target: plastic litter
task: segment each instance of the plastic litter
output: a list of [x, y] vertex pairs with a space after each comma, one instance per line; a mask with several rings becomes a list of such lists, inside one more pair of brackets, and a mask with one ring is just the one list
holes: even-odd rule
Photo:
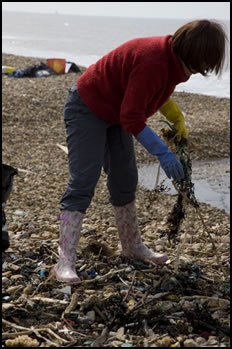
[[51, 59], [47, 59], [47, 65], [52, 69], [58, 74], [63, 74], [65, 73], [66, 59], [56, 58], [49, 58]]
[[131, 347], [134, 345], [130, 343], [124, 343], [119, 346], [121, 347]]
[[49, 274], [47, 270], [40, 270], [40, 276], [45, 277]]
[[88, 275], [93, 276], [97, 275], [96, 274], [96, 273], [95, 269], [93, 269], [89, 271], [88, 274]]
[[2, 302], [10, 302], [12, 299], [12, 297], [8, 295], [2, 297]]
[[17, 69], [15, 67], [7, 66], [2, 66], [2, 74], [7, 74], [11, 73], [15, 70]]
[[20, 217], [25, 217], [27, 215], [24, 211], [20, 209], [16, 209], [13, 214]]
[[67, 286], [61, 289], [53, 289], [54, 292], [59, 293], [68, 294], [66, 295], [71, 295], [71, 287], [69, 286]]

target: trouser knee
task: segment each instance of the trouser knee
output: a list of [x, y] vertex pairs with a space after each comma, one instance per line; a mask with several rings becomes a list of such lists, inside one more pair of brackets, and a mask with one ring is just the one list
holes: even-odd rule
[[138, 181], [138, 175], [137, 171], [135, 171], [129, 176], [120, 176], [114, 180], [112, 179], [108, 179], [107, 185], [110, 195], [110, 203], [115, 206], [123, 206], [135, 200]]

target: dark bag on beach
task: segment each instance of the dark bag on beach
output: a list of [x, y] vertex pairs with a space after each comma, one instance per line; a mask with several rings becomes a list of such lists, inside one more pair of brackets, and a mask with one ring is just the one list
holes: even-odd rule
[[65, 62], [71, 64], [70, 69], [69, 67], [68, 73], [73, 72], [77, 73], [80, 72], [81, 72], [81, 71], [78, 66], [74, 63], [72, 62], [67, 62], [69, 61]]
[[22, 78], [23, 77], [37, 77], [53, 75], [57, 75], [57, 73], [47, 65], [45, 63], [41, 62], [39, 64], [32, 66], [29, 67], [23, 70], [20, 70], [18, 69], [9, 74], [8, 73], [8, 77]]
[[2, 164], [2, 248], [1, 248], [3, 253], [10, 245], [9, 241], [9, 237], [8, 230], [6, 223], [6, 218], [4, 210], [7, 201], [9, 197], [12, 190], [13, 184], [13, 177], [18, 173], [17, 169], [13, 167], [8, 165]]

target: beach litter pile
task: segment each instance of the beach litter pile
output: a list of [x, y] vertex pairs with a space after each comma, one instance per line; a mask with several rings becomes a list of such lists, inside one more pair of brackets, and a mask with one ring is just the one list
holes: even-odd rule
[[55, 280], [50, 272], [56, 261], [57, 241], [49, 240], [30, 239], [27, 244], [27, 250], [13, 239], [10, 251], [6, 254], [3, 266], [3, 340], [16, 339], [25, 334], [41, 343], [51, 346], [65, 346], [69, 344], [81, 346], [146, 346], [171, 346], [188, 346], [189, 341], [196, 346], [218, 346], [222, 342], [228, 343], [230, 333], [228, 321], [229, 313], [229, 284], [228, 279], [219, 277], [220, 273], [216, 273], [217, 281], [208, 277], [201, 265], [182, 257], [177, 274], [171, 263], [164, 266], [155, 266], [150, 263], [126, 259], [116, 255], [113, 250], [94, 236], [96, 232], [87, 231], [83, 233], [82, 252], [78, 254], [77, 268], [82, 282], [77, 285], [71, 285], [63, 284]]
[[77, 73], [81, 71], [78, 66], [74, 63], [72, 62], [66, 61], [66, 59], [57, 59], [52, 58], [54, 59], [48, 59], [47, 58], [46, 63], [42, 61], [39, 63], [32, 66], [30, 66], [24, 69], [18, 69], [14, 67], [8, 66], [2, 66], [2, 74], [6, 74], [9, 77], [20, 78], [31, 77], [46, 77], [51, 75], [62, 74], [68, 73], [75, 72]]

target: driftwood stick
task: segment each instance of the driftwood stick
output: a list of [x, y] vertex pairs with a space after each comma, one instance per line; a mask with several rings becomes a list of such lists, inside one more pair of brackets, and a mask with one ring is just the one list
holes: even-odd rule
[[134, 284], [136, 272], [135, 270], [134, 272], [131, 284], [128, 290], [127, 291], [127, 292], [123, 300], [124, 303], [126, 301], [129, 294], [132, 288], [132, 287]]
[[68, 301], [63, 300], [55, 299], [44, 297], [35, 296], [32, 298], [30, 298], [30, 300], [35, 301], [40, 301], [45, 304], [58, 304], [65, 305], [69, 303]]
[[8, 321], [4, 319], [2, 319], [3, 324], [6, 326], [17, 329], [24, 331], [33, 331], [32, 329], [17, 325]]
[[51, 345], [51, 346], [56, 347], [60, 347], [60, 343], [58, 344], [54, 342], [53, 342], [40, 334], [39, 331], [47, 331], [44, 329], [33, 329], [34, 334], [39, 338], [43, 339], [43, 340]]
[[102, 281], [108, 278], [113, 276], [118, 273], [125, 271], [125, 268], [117, 270], [111, 270], [106, 274], [98, 278], [96, 278], [89, 280], [84, 280], [80, 282], [80, 285], [84, 285], [99, 282], [97, 281]]
[[58, 143], [56, 145], [67, 154], [68, 154], [68, 151], [67, 146], [64, 146]]
[[34, 333], [37, 337], [41, 338], [54, 346], [61, 346], [49, 340], [40, 334], [38, 333], [41, 331], [47, 332], [54, 337], [60, 341], [66, 343], [66, 344], [70, 342], [62, 338], [55, 333], [52, 329], [48, 328], [44, 328], [44, 327], [36, 329], [34, 327], [28, 328], [21, 326], [15, 324], [8, 321], [4, 319], [2, 319], [3, 324], [9, 327], [16, 329], [23, 330], [20, 332], [12, 333], [8, 333], [6, 332], [2, 334], [3, 338], [3, 339], [14, 338], [23, 335], [30, 334]]
[[160, 174], [160, 164], [159, 162], [157, 173], [156, 179], [155, 186], [154, 190], [156, 190], [158, 185]]
[[199, 216], [202, 223], [204, 229], [208, 235], [209, 238], [212, 244], [213, 248], [213, 249], [215, 252], [215, 256], [217, 260], [217, 262], [221, 269], [224, 274], [226, 275], [226, 272], [222, 264], [219, 255], [218, 257], [216, 246], [212, 237], [204, 221], [200, 211], [199, 207], [195, 207], [191, 199], [189, 199], [185, 193], [180, 191], [179, 191], [174, 182], [173, 180], [172, 182], [173, 184], [178, 193], [188, 202], [196, 208], [196, 211]]
[[6, 332], [2, 333], [2, 339], [4, 340], [9, 339], [13, 339], [19, 336], [26, 335], [33, 333], [33, 330], [26, 330], [24, 331], [16, 332], [12, 333]]

